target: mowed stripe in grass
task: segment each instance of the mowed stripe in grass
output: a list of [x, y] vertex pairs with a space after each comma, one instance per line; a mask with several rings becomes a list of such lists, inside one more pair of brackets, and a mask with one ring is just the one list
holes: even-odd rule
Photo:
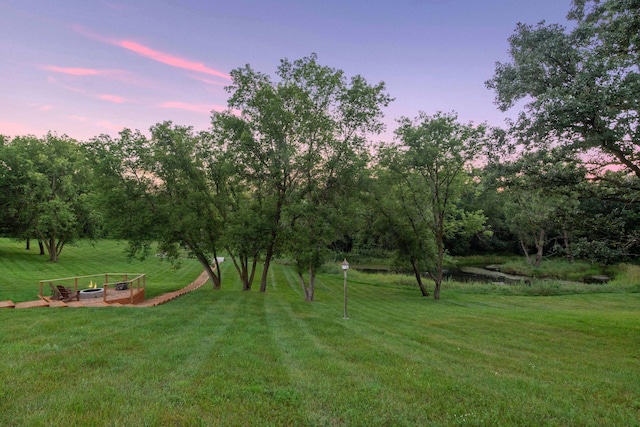
[[209, 285], [160, 307], [148, 308], [1, 310], [0, 360], [0, 375], [7, 380], [0, 385], [0, 425], [473, 425], [637, 425], [640, 413], [639, 305], [638, 294], [581, 295], [557, 297], [512, 297], [445, 292], [440, 302], [421, 297], [416, 289], [392, 286], [373, 286], [358, 278], [349, 284], [349, 320], [342, 319], [342, 274], [325, 274], [318, 277], [316, 302], [305, 303], [296, 274], [286, 266], [273, 265], [268, 293], [241, 292], [231, 263], [223, 263], [223, 291], [212, 291]]
[[[602, 312], [597, 304], [603, 297], [585, 296], [591, 303], [591, 309], [584, 312], [583, 296], [548, 298], [518, 297], [510, 307], [508, 297], [496, 304], [493, 297], [473, 298], [461, 295], [435, 303], [419, 297], [406, 300], [391, 313], [386, 309], [392, 299], [371, 291], [370, 287], [350, 287], [351, 315], [349, 325], [352, 338], [350, 348], [356, 354], [370, 355], [389, 341], [396, 357], [383, 354], [381, 360], [395, 360], [407, 366], [420, 381], [430, 382], [432, 389], [454, 390], [456, 398], [438, 409], [439, 398], [431, 403], [426, 395], [425, 406], [442, 413], [452, 423], [459, 414], [469, 414], [468, 409], [485, 403], [492, 410], [488, 413], [477, 414], [477, 419], [497, 421], [507, 419], [520, 424], [535, 420], [553, 424], [579, 406], [585, 406], [583, 412], [573, 418], [593, 423], [615, 422], [603, 414], [610, 411], [623, 413], [632, 407], [630, 414], [638, 414], [640, 403], [632, 391], [637, 391], [640, 380], [638, 365], [640, 326], [637, 295], [618, 295], [608, 301], [617, 300], [618, 311]], [[606, 410], [594, 394], [598, 390], [619, 396]], [[359, 331], [371, 340], [370, 349], [357, 347]], [[376, 325], [377, 339], [372, 339], [371, 325]], [[513, 407], [521, 407], [520, 416], [514, 418]], [[583, 381], [590, 376], [595, 382]], [[530, 405], [538, 398], [539, 404]]]
[[[509, 304], [509, 298], [488, 296], [477, 298], [462, 295], [436, 303], [416, 296], [418, 291], [407, 292], [397, 289], [350, 285], [350, 320], [340, 323], [342, 289], [340, 280], [333, 280], [331, 294], [323, 294], [323, 281], [319, 282], [314, 308], [297, 312], [289, 309], [299, 332], [282, 327], [290, 337], [277, 335], [285, 352], [297, 346], [312, 350], [297, 371], [310, 375], [304, 366], [312, 366], [314, 357], [321, 366], [331, 366], [339, 359], [347, 374], [336, 369], [331, 378], [339, 378], [348, 396], [330, 402], [343, 401], [353, 412], [358, 388], [351, 381], [354, 377], [361, 387], [388, 390], [395, 395], [406, 386], [405, 399], [392, 399], [403, 403], [404, 411], [386, 404], [385, 393], [364, 393], [363, 402], [381, 408], [391, 406], [395, 409], [386, 414], [382, 408], [377, 420], [398, 419], [399, 414], [413, 413], [410, 407], [423, 409], [406, 419], [408, 423], [438, 419], [445, 423], [471, 419], [469, 408], [480, 407], [490, 408], [474, 415], [477, 420], [508, 420], [522, 424], [533, 420], [553, 424], [586, 402], [586, 410], [570, 418], [588, 423], [613, 422], [596, 398], [592, 397], [593, 388], [617, 389], [623, 399], [608, 410], [637, 413], [638, 400], [624, 388], [637, 389], [637, 383], [628, 379], [618, 382], [610, 366], [630, 361], [637, 366], [637, 359], [633, 359], [634, 342], [638, 334], [638, 320], [633, 311], [611, 312], [594, 320], [592, 314], [599, 311], [596, 303], [589, 312], [575, 311], [576, 301], [586, 296], [560, 297], [556, 305], [552, 299], [526, 297], [514, 298], [514, 304]], [[618, 313], [623, 318], [630, 314], [626, 325], [609, 336], [599, 336], [597, 329], [610, 330], [618, 321]], [[630, 308], [638, 306], [636, 295], [617, 295], [617, 303]], [[297, 278], [289, 270], [283, 279], [301, 299]], [[320, 367], [305, 384], [324, 384], [327, 373]], [[314, 313], [318, 303], [331, 301], [329, 312]], [[595, 375], [597, 385], [575, 379]], [[383, 367], [391, 365], [392, 374], [385, 380]], [[404, 366], [407, 375], [398, 377], [398, 366]], [[574, 396], [563, 392], [577, 388], [581, 392]], [[318, 336], [331, 337], [331, 343], [319, 341]], [[442, 398], [441, 394], [457, 396], [453, 401]], [[348, 366], [353, 359], [360, 365], [359, 369]], [[342, 411], [334, 408], [335, 419], [339, 420]], [[636, 371], [626, 366], [621, 375]], [[620, 353], [620, 345], [628, 349], [627, 355]], [[582, 330], [585, 323], [593, 325], [586, 332]], [[342, 387], [329, 387], [334, 395]], [[345, 331], [335, 329], [336, 321]], [[328, 313], [333, 320], [325, 322]], [[367, 375], [364, 380], [357, 372]], [[600, 352], [606, 346], [610, 351]]]

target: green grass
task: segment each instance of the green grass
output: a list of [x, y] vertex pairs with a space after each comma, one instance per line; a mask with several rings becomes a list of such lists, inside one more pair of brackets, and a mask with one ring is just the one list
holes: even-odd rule
[[58, 263], [50, 263], [47, 255], [41, 256], [37, 246], [32, 243], [31, 250], [26, 251], [24, 242], [0, 238], [0, 301], [7, 300], [18, 302], [36, 300], [39, 292], [39, 281], [42, 280], [107, 273], [141, 273], [147, 275], [147, 286], [145, 292], [147, 298], [182, 288], [192, 282], [203, 270], [199, 263], [192, 259], [181, 260], [183, 269], [173, 269], [170, 263], [152, 255], [143, 261], [128, 260], [125, 254], [125, 243], [111, 240], [101, 240], [92, 245], [87, 241], [81, 241], [74, 245], [65, 247], [61, 255]]
[[567, 262], [567, 260], [562, 258], [551, 258], [543, 260], [538, 267], [527, 263], [524, 257], [508, 258], [502, 265], [501, 271], [508, 274], [521, 275], [539, 278], [551, 278], [563, 280], [579, 281], [580, 283], [585, 278], [591, 276], [605, 274], [609, 275], [613, 274], [613, 270], [591, 263], [585, 261], [577, 260], [572, 263]]
[[640, 295], [626, 292], [545, 297], [472, 294], [446, 283], [440, 302], [420, 297], [416, 287], [394, 285], [388, 278], [375, 279], [349, 270], [349, 320], [342, 319], [342, 273], [330, 269], [318, 279], [315, 303], [306, 303], [294, 273], [286, 266], [275, 264], [267, 293], [241, 292], [230, 263], [223, 263], [223, 291], [205, 287], [156, 308], [0, 309], [0, 425], [223, 425], [400, 426], [405, 425], [632, 426], [640, 424]]

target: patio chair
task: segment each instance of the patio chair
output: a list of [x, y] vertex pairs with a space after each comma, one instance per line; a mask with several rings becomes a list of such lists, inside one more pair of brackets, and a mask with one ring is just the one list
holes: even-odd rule
[[68, 302], [75, 299], [75, 300], [79, 301], [79, 292], [72, 291], [70, 288], [65, 288], [64, 286], [58, 285], [56, 287], [60, 295], [60, 299], [64, 302]]
[[62, 298], [62, 296], [57, 287], [52, 284], [53, 283], [49, 282], [49, 285], [51, 289], [51, 299], [54, 300], [61, 300]]

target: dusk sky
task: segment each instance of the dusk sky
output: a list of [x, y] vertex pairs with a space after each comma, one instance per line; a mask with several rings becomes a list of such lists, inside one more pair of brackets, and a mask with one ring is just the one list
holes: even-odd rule
[[565, 16], [570, 7], [570, 0], [248, 0], [219, 1], [215, 0], [0, 0], [0, 134], [11, 136], [33, 134], [40, 137], [51, 131], [84, 141], [103, 133], [114, 135], [124, 127], [147, 132], [151, 125], [167, 120], [199, 130], [209, 127], [211, 110], [224, 109], [229, 95], [223, 88], [230, 83], [228, 72], [246, 64], [273, 77], [281, 58], [295, 60], [316, 52], [320, 64], [344, 70], [348, 77], [361, 73], [372, 85], [383, 80], [395, 101], [385, 110], [388, 132], [376, 139], [390, 139], [397, 119], [402, 116], [415, 117], [421, 110], [428, 113], [457, 111], [461, 121], [502, 125], [506, 116], [495, 109], [494, 94], [483, 85], [493, 75], [495, 61], [508, 61], [508, 40], [518, 22], [534, 24], [540, 21], [566, 24]]

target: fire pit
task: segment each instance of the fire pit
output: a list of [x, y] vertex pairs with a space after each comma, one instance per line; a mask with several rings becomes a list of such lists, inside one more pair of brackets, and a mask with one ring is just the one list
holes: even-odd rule
[[104, 289], [102, 288], [91, 288], [87, 289], [84, 289], [79, 292], [79, 297], [81, 300], [84, 299], [103, 298]]

